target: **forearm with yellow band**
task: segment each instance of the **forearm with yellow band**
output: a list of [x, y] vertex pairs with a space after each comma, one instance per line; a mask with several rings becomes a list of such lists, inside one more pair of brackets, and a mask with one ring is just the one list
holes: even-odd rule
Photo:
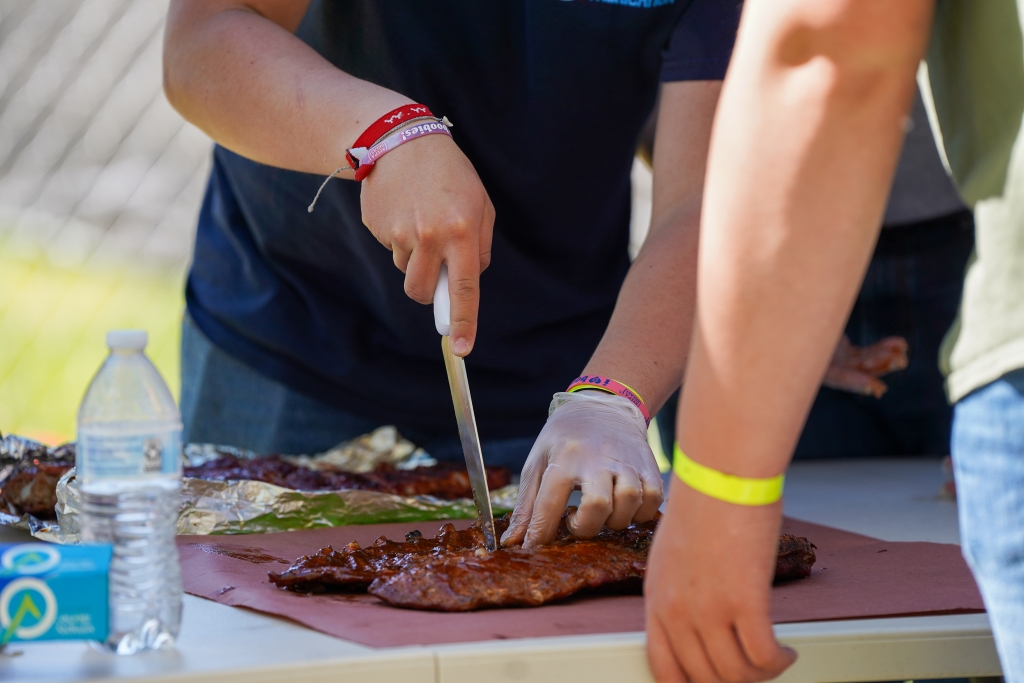
[[776, 502], [782, 497], [784, 480], [783, 474], [768, 478], [746, 478], [728, 474], [703, 465], [692, 460], [682, 452], [678, 444], [675, 443], [673, 469], [678, 477], [691, 488], [707, 496], [726, 502], [739, 505], [756, 506], [768, 505]]

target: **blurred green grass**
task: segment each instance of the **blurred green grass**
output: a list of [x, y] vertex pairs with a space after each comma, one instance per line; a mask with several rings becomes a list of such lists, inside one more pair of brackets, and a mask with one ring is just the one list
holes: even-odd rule
[[76, 412], [86, 387], [106, 356], [105, 333], [111, 329], [143, 329], [149, 333], [148, 353], [177, 399], [179, 388], [180, 323], [184, 305], [182, 273], [141, 267], [137, 265], [68, 267], [51, 264], [44, 254], [27, 255], [8, 248], [0, 241], [0, 432], [28, 436], [53, 444], [74, 438]]

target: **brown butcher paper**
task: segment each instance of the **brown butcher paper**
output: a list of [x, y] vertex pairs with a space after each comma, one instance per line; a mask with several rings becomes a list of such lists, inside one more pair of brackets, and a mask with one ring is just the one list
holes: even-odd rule
[[[641, 631], [645, 627], [642, 596], [580, 595], [559, 603], [533, 608], [512, 608], [463, 613], [439, 613], [394, 608], [366, 594], [298, 594], [273, 587], [267, 579], [267, 571], [281, 571], [297, 558], [331, 544], [337, 549], [354, 540], [366, 546], [381, 534], [398, 541], [413, 528], [432, 536], [442, 522], [410, 523], [341, 527], [244, 536], [179, 536], [178, 541], [185, 592], [219, 602], [284, 617], [330, 635], [374, 647], [421, 645], [501, 639]], [[782, 531], [806, 537], [817, 546], [817, 559], [811, 577], [773, 587], [772, 617], [775, 623], [895, 616], [981, 612], [985, 607], [957, 545], [928, 543], [886, 542], [824, 526], [787, 519]], [[469, 521], [453, 522], [459, 529], [469, 525]]]

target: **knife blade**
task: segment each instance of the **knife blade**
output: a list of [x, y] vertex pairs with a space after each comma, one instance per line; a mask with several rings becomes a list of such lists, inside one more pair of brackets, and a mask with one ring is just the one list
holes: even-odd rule
[[464, 359], [452, 353], [450, 335], [450, 305], [447, 264], [442, 264], [434, 296], [434, 309], [435, 325], [441, 337], [442, 349], [460, 436], [480, 525], [484, 535], [487, 548], [492, 552], [498, 549], [490, 496]]

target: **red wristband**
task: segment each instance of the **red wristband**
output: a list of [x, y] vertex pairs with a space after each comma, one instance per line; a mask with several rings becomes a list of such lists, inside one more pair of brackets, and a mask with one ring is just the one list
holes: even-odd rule
[[577, 378], [571, 383], [565, 392], [570, 393], [586, 389], [599, 390], [624, 397], [638, 408], [649, 426], [651, 418], [649, 412], [640, 396], [635, 391], [625, 384], [609, 378], [596, 375], [588, 376], [584, 375]]
[[355, 181], [361, 181], [370, 173], [376, 161], [386, 153], [407, 142], [426, 135], [437, 134], [451, 135], [447, 125], [443, 122], [435, 120], [430, 120], [387, 135], [369, 148], [354, 148], [347, 150], [347, 155], [355, 160]]
[[[420, 136], [430, 134], [451, 134], [448, 128], [453, 125], [447, 118], [437, 119], [424, 104], [410, 104], [394, 109], [377, 120], [366, 129], [346, 152], [346, 160], [349, 165], [338, 168], [326, 177], [307, 209], [311, 213], [328, 182], [340, 172], [344, 170], [355, 170], [355, 180], [361, 181], [368, 175], [374, 163], [380, 156], [403, 143]], [[443, 130], [433, 127], [428, 130], [421, 130], [415, 134], [398, 140], [392, 140], [382, 148], [378, 148], [395, 128], [420, 119], [428, 119], [439, 124]], [[360, 159], [354, 156], [353, 151], [363, 152]], [[414, 126], [408, 130], [415, 130], [422, 127]], [[376, 150], [373, 155], [369, 154], [372, 150]], [[369, 161], [364, 160], [369, 156]]]
[[[372, 123], [357, 139], [353, 144], [352, 148], [372, 147], [390, 132], [399, 126], [415, 118], [428, 117], [433, 117], [432, 112], [423, 104], [410, 104], [394, 109]], [[358, 168], [358, 161], [347, 153], [347, 160], [352, 168]]]

